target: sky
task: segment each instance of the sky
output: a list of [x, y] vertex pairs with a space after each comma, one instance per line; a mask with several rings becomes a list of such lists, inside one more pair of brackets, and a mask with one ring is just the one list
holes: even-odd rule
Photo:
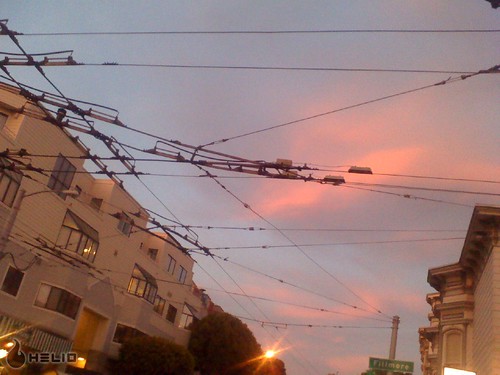
[[[224, 310], [243, 319], [264, 349], [277, 348], [289, 375], [318, 374], [356, 375], [367, 369], [369, 356], [383, 358], [389, 356], [391, 317], [400, 316], [396, 359], [415, 362], [415, 374], [420, 374], [418, 328], [428, 325], [425, 295], [434, 291], [426, 282], [428, 269], [458, 261], [474, 204], [499, 205], [499, 76], [494, 74], [466, 75], [493, 67], [500, 63], [499, 13], [484, 0], [400, 1], [228, 1], [1, 1], [0, 12], [11, 30], [26, 34], [17, 38], [29, 54], [71, 50], [74, 61], [93, 65], [45, 67], [44, 72], [65, 96], [113, 108], [127, 126], [196, 147], [216, 142], [206, 149], [247, 159], [273, 162], [279, 158], [317, 169], [300, 173], [320, 179], [327, 175], [343, 175], [347, 184], [336, 186], [298, 180], [271, 179], [212, 169], [218, 183], [191, 164], [137, 161], [137, 170], [163, 176], [122, 177], [126, 189], [144, 206], [167, 218], [193, 227], [201, 244], [218, 257], [195, 254], [194, 279]], [[95, 126], [104, 133], [139, 149], [153, 149], [156, 140], [100, 121]], [[8, 66], [10, 73], [18, 80], [33, 87], [55, 92], [33, 67]], [[93, 33], [97, 32], [185, 32], [148, 34], [36, 35], [46, 33]], [[6, 36], [0, 38], [1, 53], [20, 52]], [[110, 156], [95, 139], [81, 139], [100, 156]], [[346, 174], [349, 166], [371, 167], [373, 175]], [[101, 65], [105, 63], [160, 65], [164, 67]], [[264, 31], [329, 31], [345, 32], [258, 33]], [[402, 32], [412, 30], [447, 30], [455, 32]], [[138, 159], [151, 155], [129, 150]], [[266, 68], [319, 68], [323, 69], [261, 69]]]

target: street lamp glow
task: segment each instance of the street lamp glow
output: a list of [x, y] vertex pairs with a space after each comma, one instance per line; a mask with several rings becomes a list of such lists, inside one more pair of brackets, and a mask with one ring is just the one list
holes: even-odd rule
[[272, 358], [276, 355], [276, 351], [272, 350], [267, 350], [265, 354], [264, 353], [265, 358], [269, 358], [268, 359]]
[[0, 349], [0, 359], [2, 359], [6, 357], [7, 357], [8, 353], [9, 353], [8, 351], [4, 349]]

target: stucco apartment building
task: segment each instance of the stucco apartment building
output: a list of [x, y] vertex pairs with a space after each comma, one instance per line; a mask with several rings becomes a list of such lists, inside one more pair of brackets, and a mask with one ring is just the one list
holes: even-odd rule
[[438, 292], [427, 295], [427, 300], [432, 310], [429, 316], [430, 325], [419, 329], [419, 335], [423, 375], [442, 375], [444, 366], [474, 372], [478, 375], [491, 375], [500, 374], [500, 247], [499, 242], [500, 216], [500, 207], [476, 206], [474, 210], [462, 252], [457, 263], [430, 269], [428, 273], [428, 282]]
[[[84, 169], [84, 160], [77, 157], [88, 154], [88, 149], [67, 131], [48, 122], [18, 112], [24, 106], [35, 113], [39, 110], [19, 95], [17, 89], [6, 85], [0, 85], [0, 217], [0, 229], [12, 222], [13, 226], [0, 243], [0, 339], [17, 338], [25, 351], [62, 353], [69, 351], [76, 352], [81, 359], [74, 365], [105, 373], [107, 358], [117, 356], [121, 343], [128, 338], [143, 334], [164, 337], [184, 346], [188, 344], [190, 322], [202, 316], [211, 300], [193, 284], [193, 260], [174, 239], [163, 232], [154, 234], [146, 230], [150, 218], [146, 210], [114, 180], [95, 178]], [[32, 156], [17, 159], [47, 172], [28, 171], [21, 163], [13, 163], [1, 152], [15, 152], [23, 149]]]

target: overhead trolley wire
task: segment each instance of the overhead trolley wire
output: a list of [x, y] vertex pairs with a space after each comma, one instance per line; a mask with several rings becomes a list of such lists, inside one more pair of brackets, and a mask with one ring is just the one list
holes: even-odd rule
[[[463, 182], [484, 183], [493, 184], [500, 184], [500, 180], [477, 179], [439, 176], [414, 175], [406, 174], [387, 173], [376, 172], [370, 173], [375, 176], [382, 176], [408, 178], [438, 180], [442, 181]], [[332, 167], [306, 162], [302, 162], [298, 164], [307, 165], [316, 171], [326, 172], [349, 173], [348, 171], [336, 169], [339, 167]], [[139, 174], [151, 176], [182, 177], [190, 178], [207, 177], [206, 174], [196, 175], [174, 174], [148, 173], [144, 172], [138, 172]], [[158, 157], [159, 158], [143, 158], [136, 157], [128, 159], [137, 162], [153, 162], [172, 163], [181, 162], [178, 160], [171, 160]], [[36, 154], [28, 153], [26, 157], [56, 158], [59, 156], [55, 154]], [[64, 155], [68, 159], [91, 159], [91, 155]], [[218, 175], [217, 178], [263, 178], [263, 176], [224, 176]], [[101, 160], [119, 160], [121, 159], [115, 156], [108, 157], [100, 157]], [[96, 174], [103, 173], [101, 171], [93, 171], [87, 173]], [[125, 143], [120, 143], [124, 146], [128, 146]], [[75, 173], [79, 173], [77, 170]]]
[[199, 147], [204, 147], [218, 144], [260, 133], [269, 131], [307, 121], [340, 112], [360, 107], [367, 105], [401, 96], [439, 86], [464, 80], [468, 78], [482, 74], [496, 73], [500, 73], [500, 65], [484, 70], [480, 70], [472, 74], [463, 75], [458, 77], [451, 77], [445, 80], [431, 84], [408, 90], [380, 97], [355, 104], [335, 109], [295, 120], [264, 128], [248, 132], [238, 135], [213, 141], [209, 143], [205, 144]]
[[[264, 301], [292, 306], [322, 312], [341, 315], [344, 315], [358, 318], [384, 322], [386, 323], [390, 321], [386, 319], [373, 318], [368, 316], [363, 316], [351, 314], [345, 312], [332, 310], [324, 308], [315, 307], [302, 304], [284, 301], [258, 296], [251, 296], [251, 298]], [[236, 296], [245, 296], [244, 294], [211, 288], [206, 288], [207, 290], [224, 293]]]
[[318, 262], [308, 254], [288, 236], [284, 232], [279, 230], [275, 225], [265, 218], [251, 207], [250, 205], [243, 201], [225, 186], [218, 181], [215, 177], [211, 176], [209, 172], [199, 165], [196, 165], [196, 167], [203, 171], [218, 185], [229, 194], [235, 198], [239, 202], [247, 209], [249, 210], [262, 220], [274, 228], [287, 240], [297, 249], [310, 261], [317, 267], [356, 297], [374, 310], [380, 314], [387, 316], [387, 315], [372, 305], [352, 289], [348, 285], [344, 283], [334, 275], [325, 268]]
[[256, 319], [237, 316], [237, 318], [251, 321], [256, 322], [263, 326], [270, 326], [280, 328], [297, 327], [318, 328], [322, 328], [355, 329], [391, 329], [391, 327], [371, 326], [370, 327], [366, 326], [353, 326], [333, 325], [311, 324], [298, 323], [288, 322], [277, 322], [254, 320]]
[[[122, 67], [145, 68], [181, 69], [197, 69], [220, 70], [246, 70], [279, 71], [305, 71], [328, 72], [363, 72], [386, 73], [417, 73], [440, 74], [471, 74], [471, 71], [443, 70], [411, 69], [395, 69], [373, 68], [346, 68], [324, 67], [307, 67], [285, 66], [262, 66], [240, 65], [214, 65], [192, 64], [168, 64], [134, 63], [107, 62], [101, 63], [91, 63], [80, 62], [76, 63], [71, 63], [64, 65], [53, 65], [59, 67], [63, 66], [74, 67], [82, 67], [86, 66], [93, 67]], [[49, 63], [47, 66], [50, 67]]]
[[[35, 67], [57, 92], [60, 96], [67, 103], [66, 108], [79, 115], [90, 128], [89, 134], [102, 141], [115, 156], [119, 156], [119, 150], [114, 147], [112, 142], [113, 138], [108, 137], [96, 131], [91, 123], [87, 120], [86, 116], [91, 115], [91, 111], [84, 111], [79, 108], [57, 88], [57, 87], [45, 74], [39, 63], [33, 63]], [[175, 219], [179, 220], [160, 198], [142, 181], [135, 171], [135, 166], [130, 164], [125, 159], [121, 158], [119, 159], [126, 168], [131, 172]], [[10, 38], [26, 57], [29, 61], [33, 61], [33, 57], [25, 51], [16, 38], [16, 33], [8, 29], [4, 20], [0, 21], [0, 27], [1, 33], [9, 36]], [[116, 177], [107, 171], [107, 167], [99, 164], [100, 160], [97, 157], [92, 159], [110, 178], [114, 179]], [[22, 90], [23, 88], [10, 74], [2, 64], [0, 67]], [[36, 105], [43, 110], [46, 114], [50, 116], [50, 113], [36, 100]], [[117, 115], [112, 123], [124, 127], [118, 120]], [[123, 188], [122, 181], [118, 180], [119, 185]], [[193, 234], [192, 230], [188, 230], [189, 233]], [[97, 116], [104, 120], [101, 116]], [[198, 243], [196, 239], [194, 243]]]
[[150, 35], [242, 35], [247, 34], [251, 35], [288, 34], [330, 34], [353, 33], [409, 33], [407, 34], [432, 33], [495, 33], [500, 32], [500, 29], [318, 29], [314, 30], [209, 30], [163, 31], [159, 30], [155, 31], [93, 31], [71, 32], [43, 32], [21, 33], [16, 32], [15, 35], [20, 36], [113, 36], [120, 35], [124, 36], [141, 35], [145, 36]]
[[301, 244], [273, 245], [260, 245], [238, 246], [216, 247], [212, 247], [208, 249], [213, 250], [217, 250], [260, 249], [266, 249], [287, 248], [299, 246], [300, 247], [319, 247], [361, 245], [369, 245], [388, 244], [401, 243], [424, 242], [452, 241], [459, 240], [464, 240], [466, 237], [449, 237], [447, 238], [429, 238], [419, 239], [397, 240], [375, 241], [344, 242], [334, 243]]

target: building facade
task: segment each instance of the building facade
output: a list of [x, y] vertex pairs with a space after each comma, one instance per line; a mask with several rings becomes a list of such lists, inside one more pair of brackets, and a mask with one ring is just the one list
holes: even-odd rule
[[70, 351], [77, 353], [80, 359], [74, 366], [105, 373], [108, 359], [117, 357], [121, 343], [128, 338], [140, 335], [163, 337], [186, 347], [190, 336], [189, 325], [204, 315], [209, 298], [193, 284], [193, 260], [176, 240], [164, 232], [154, 233], [147, 229], [150, 218], [148, 212], [114, 180], [95, 178], [85, 170], [83, 156], [90, 155], [89, 151], [79, 140], [61, 127], [25, 114], [27, 108], [35, 114], [39, 109], [25, 100], [14, 87], [0, 84], [0, 228], [4, 228], [0, 244], [0, 340], [18, 338], [24, 351], [62, 353]]
[[498, 241], [500, 225], [500, 207], [476, 206], [474, 210], [460, 259], [457, 263], [430, 269], [428, 275], [428, 282], [438, 293], [427, 294], [427, 301], [432, 308], [429, 316], [430, 326], [419, 328], [419, 336], [423, 375], [442, 375], [444, 367], [448, 367], [475, 372], [479, 375], [489, 375], [500, 374], [500, 246]]

